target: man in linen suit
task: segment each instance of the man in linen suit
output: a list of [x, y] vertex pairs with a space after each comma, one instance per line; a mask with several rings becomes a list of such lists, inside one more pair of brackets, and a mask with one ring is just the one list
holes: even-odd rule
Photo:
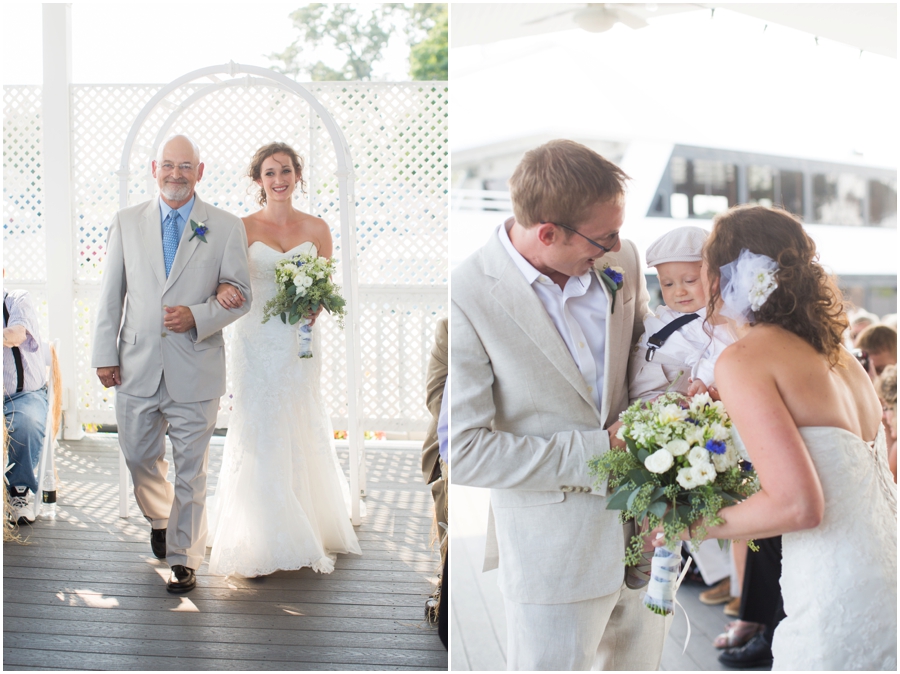
[[641, 605], [640, 592], [624, 586], [624, 533], [616, 511], [606, 510], [606, 484], [594, 489], [588, 470], [589, 458], [625, 447], [615, 434], [620, 425], [616, 417], [628, 404], [627, 366], [629, 353], [642, 331], [648, 296], [636, 246], [618, 237], [623, 221], [625, 173], [593, 151], [573, 141], [555, 140], [525, 154], [509, 182], [514, 214], [482, 247], [455, 270], [452, 280], [451, 333], [452, 337], [451, 466], [453, 483], [492, 488], [485, 570], [499, 567], [498, 583], [504, 596], [508, 626], [507, 666], [511, 670], [658, 669], [667, 622]]
[[[193, 189], [204, 172], [196, 145], [184, 136], [173, 136], [162, 147], [151, 168], [160, 188], [160, 198], [118, 211], [109, 227], [107, 253], [93, 346], [92, 364], [105, 387], [116, 386], [116, 414], [120, 444], [133, 479], [136, 502], [151, 525], [151, 550], [172, 567], [167, 589], [174, 593], [189, 592], [195, 585], [195, 573], [204, 558], [207, 532], [206, 501], [208, 445], [215, 426], [219, 398], [225, 391], [225, 353], [222, 329], [250, 309], [250, 291], [246, 235], [241, 219], [203, 202]], [[226, 310], [215, 299], [218, 283], [227, 282], [239, 289], [246, 299], [241, 308]], [[166, 480], [165, 435], [167, 429], [173, 448], [175, 486]]]

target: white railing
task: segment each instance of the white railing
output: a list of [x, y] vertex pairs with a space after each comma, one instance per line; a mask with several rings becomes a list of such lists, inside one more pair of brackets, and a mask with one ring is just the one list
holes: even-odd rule
[[[428, 413], [424, 403], [424, 375], [436, 320], [447, 313], [449, 182], [447, 85], [441, 82], [389, 83], [307, 83], [303, 84], [338, 122], [347, 140], [354, 164], [360, 318], [362, 423], [365, 430], [420, 431], [427, 427]], [[6, 288], [27, 288], [34, 294], [47, 336], [74, 343], [74, 379], [66, 415], [83, 423], [113, 423], [113, 393], [102, 388], [90, 368], [91, 322], [102, 274], [107, 225], [118, 206], [118, 161], [128, 132], [139, 111], [162, 88], [158, 85], [71, 85], [71, 221], [47, 222], [44, 213], [44, 166], [42, 89], [36, 86], [4, 86], [4, 260]], [[205, 200], [241, 216], [257, 209], [249, 180], [243, 174], [255, 148], [274, 139], [291, 143], [304, 158], [309, 195], [298, 199], [297, 207], [324, 218], [332, 227], [337, 259], [342, 254], [335, 152], [315, 111], [305, 102], [275, 86], [251, 81], [196, 98], [171, 131], [189, 133], [199, 144], [206, 169], [198, 190]], [[74, 334], [56, 334], [46, 308], [55, 283], [48, 285], [47, 236], [67, 240], [75, 269], [71, 283]], [[336, 428], [346, 428], [348, 403], [345, 379], [344, 338], [332, 320], [322, 320], [323, 391]], [[153, 135], [137, 137], [129, 171], [129, 203], [153, 198], [153, 187], [144, 180]], [[161, 111], [150, 122], [149, 129], [161, 129], [172, 110]], [[227, 393], [223, 399], [218, 423], [228, 425]]]

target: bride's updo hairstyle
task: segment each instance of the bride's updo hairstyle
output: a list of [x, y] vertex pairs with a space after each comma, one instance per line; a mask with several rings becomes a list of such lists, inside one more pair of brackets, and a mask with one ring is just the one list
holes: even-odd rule
[[[291, 160], [295, 171], [299, 179], [297, 183], [300, 187], [301, 191], [305, 193], [306, 186], [306, 182], [303, 176], [303, 164], [302, 160], [296, 152], [288, 145], [284, 143], [270, 143], [258, 149], [251, 161], [249, 169], [247, 174], [254, 183], [261, 178], [261, 168], [264, 161], [275, 154], [282, 153], [287, 155]], [[261, 205], [265, 206], [266, 202], [265, 190], [260, 186], [257, 202]]]
[[777, 325], [799, 336], [824, 355], [833, 366], [840, 363], [842, 335], [848, 326], [841, 295], [832, 278], [819, 263], [814, 241], [807, 235], [798, 219], [786, 210], [744, 205], [734, 207], [715, 218], [712, 233], [703, 248], [711, 290], [708, 300], [708, 316], [713, 314], [721, 296], [721, 267], [737, 259], [744, 248], [755, 254], [765, 255], [778, 263], [776, 275], [777, 287], [754, 314], [753, 324], [766, 323]]

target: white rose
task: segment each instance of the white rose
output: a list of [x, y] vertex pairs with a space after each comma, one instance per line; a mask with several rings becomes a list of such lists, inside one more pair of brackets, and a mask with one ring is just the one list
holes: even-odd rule
[[697, 486], [697, 484], [692, 472], [692, 468], [688, 467], [680, 468], [676, 476], [676, 480], [680, 486], [681, 486], [685, 489], [692, 489]]
[[298, 288], [305, 288], [303, 281], [305, 277], [302, 273], [295, 273], [292, 278], [294, 285]]
[[647, 457], [644, 462], [645, 467], [650, 471], [658, 474], [666, 472], [674, 464], [674, 457], [663, 447]]
[[713, 423], [710, 428], [712, 435], [713, 439], [721, 441], [725, 441], [731, 437], [730, 429], [723, 425], [718, 423]]
[[700, 463], [691, 466], [691, 473], [697, 485], [703, 485], [714, 481], [716, 476], [716, 471], [714, 465], [708, 462]]
[[696, 426], [691, 426], [685, 434], [685, 439], [691, 446], [698, 445], [702, 446], [705, 445], [705, 437], [703, 428]]
[[728, 450], [724, 454], [719, 454], [711, 453], [710, 457], [717, 472], [721, 473], [727, 471], [731, 466]]
[[690, 408], [692, 413], [696, 414], [703, 410], [707, 405], [712, 404], [712, 400], [708, 393], [704, 392], [696, 395], [691, 399]]
[[658, 413], [658, 419], [659, 423], [666, 425], [686, 419], [687, 415], [686, 411], [676, 404], [668, 404], [661, 408]]
[[667, 443], [664, 448], [666, 450], [673, 456], [682, 456], [690, 450], [690, 444], [687, 440], [675, 439]]
[[689, 452], [687, 456], [689, 462], [691, 466], [695, 466], [706, 463], [709, 463], [709, 451], [702, 447], [694, 447]]

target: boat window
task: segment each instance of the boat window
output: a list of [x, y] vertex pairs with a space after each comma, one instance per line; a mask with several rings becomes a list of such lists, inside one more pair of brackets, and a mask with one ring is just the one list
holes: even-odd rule
[[869, 194], [869, 225], [874, 226], [897, 228], [897, 190], [896, 181], [887, 182], [873, 178], [868, 184]]
[[813, 217], [815, 223], [833, 225], [860, 226], [864, 225], [863, 214], [863, 205], [866, 189], [865, 181], [862, 177], [849, 173], [813, 174]]

